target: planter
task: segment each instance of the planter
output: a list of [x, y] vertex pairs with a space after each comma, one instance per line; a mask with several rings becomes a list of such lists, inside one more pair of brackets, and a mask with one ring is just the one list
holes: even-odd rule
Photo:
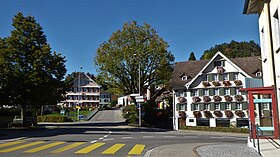
[[233, 99], [231, 96], [227, 95], [223, 97], [225, 98], [225, 100], [229, 102], [231, 102]]
[[213, 118], [213, 116], [211, 112], [209, 111], [204, 111], [204, 116], [207, 118]]
[[232, 111], [228, 110], [223, 111], [225, 112], [225, 115], [226, 117], [231, 119], [231, 117], [232, 119], [234, 115], [233, 115]]
[[210, 86], [210, 83], [207, 81], [203, 81], [202, 83], [204, 87], [206, 87]]
[[222, 99], [220, 96], [217, 95], [213, 97], [213, 99], [215, 102], [219, 102], [223, 100]]
[[230, 86], [231, 85], [230, 81], [226, 80], [224, 81], [223, 82], [224, 86]]
[[193, 102], [200, 102], [201, 100], [201, 98], [196, 96], [192, 98]]
[[242, 85], [242, 81], [240, 80], [234, 80], [234, 83], [238, 86]]
[[186, 113], [183, 111], [178, 111], [179, 118], [180, 117], [186, 117]]
[[217, 117], [222, 117], [223, 115], [221, 111], [214, 111], [214, 115]]
[[210, 102], [211, 100], [212, 99], [208, 96], [203, 96], [203, 101], [206, 102]]
[[184, 97], [179, 97], [178, 100], [179, 103], [183, 103], [187, 102], [187, 99]]
[[215, 86], [220, 86], [221, 85], [219, 81], [212, 81], [212, 84]]
[[245, 117], [245, 113], [241, 110], [237, 110], [235, 111], [235, 115], [237, 115], [237, 116], [242, 118]]
[[193, 114], [195, 118], [201, 118], [202, 116], [201, 112], [199, 111], [194, 111]]
[[223, 67], [217, 67], [217, 73], [222, 74], [226, 71], [225, 70]]
[[242, 95], [235, 95], [235, 100], [238, 101], [243, 101], [244, 99]]

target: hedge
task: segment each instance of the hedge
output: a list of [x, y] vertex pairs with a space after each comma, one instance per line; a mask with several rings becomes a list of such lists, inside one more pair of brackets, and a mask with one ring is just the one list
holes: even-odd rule
[[43, 116], [38, 116], [37, 119], [38, 122], [72, 122], [71, 118], [69, 118], [65, 116], [51, 116], [45, 115]]
[[220, 132], [226, 132], [241, 133], [248, 133], [248, 128], [239, 128], [235, 127], [237, 128], [229, 127], [215, 127], [199, 126], [181, 126], [180, 129], [185, 130], [194, 130], [205, 131]]

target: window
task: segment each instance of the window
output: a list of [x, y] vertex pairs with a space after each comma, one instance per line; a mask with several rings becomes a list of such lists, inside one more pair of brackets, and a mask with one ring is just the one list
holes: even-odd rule
[[229, 74], [223, 74], [223, 80], [229, 80], [228, 75]]
[[213, 81], [218, 81], [218, 74], [213, 74], [212, 77], [213, 77]]
[[256, 75], [256, 77], [258, 77], [262, 76], [262, 73], [261, 72], [257, 72]]
[[192, 93], [193, 96], [198, 96], [199, 94], [198, 93], [198, 89], [194, 89]]
[[236, 106], [237, 111], [238, 110], [242, 110], [242, 106], [241, 103], [237, 103]]
[[209, 110], [209, 104], [204, 104], [204, 110]]
[[235, 95], [239, 94], [239, 88], [235, 88]]
[[263, 110], [269, 110], [269, 104], [267, 103], [262, 104], [263, 106]]
[[[184, 89], [183, 97], [186, 97], [187, 95], [187, 91], [185, 90]], [[108, 97], [109, 99], [109, 94]]]
[[234, 73], [233, 76], [234, 80], [238, 80], [238, 73]]
[[187, 80], [187, 76], [185, 74], [183, 77], [182, 75], [182, 80]]
[[195, 111], [199, 110], [198, 105], [199, 104], [193, 104], [193, 110]]
[[207, 75], [204, 75], [202, 79], [204, 80], [202, 81], [208, 81], [208, 79]]
[[225, 106], [226, 111], [227, 110], [231, 110], [231, 104], [230, 103], [226, 103]]
[[209, 96], [209, 89], [203, 89], [203, 95], [205, 96]]
[[230, 91], [229, 88], [224, 88], [224, 95], [230, 95]]
[[179, 97], [179, 93], [178, 90], [175, 90], [175, 93], [176, 97]]
[[214, 109], [216, 110], [220, 110], [220, 104], [215, 104]]
[[182, 111], [182, 110], [185, 111], [185, 105], [184, 104], [180, 104], [179, 106], [179, 110]]
[[219, 89], [217, 88], [215, 89], [214, 90], [214, 95], [219, 95]]
[[214, 61], [214, 66], [217, 67], [224, 67], [224, 62], [222, 61]]

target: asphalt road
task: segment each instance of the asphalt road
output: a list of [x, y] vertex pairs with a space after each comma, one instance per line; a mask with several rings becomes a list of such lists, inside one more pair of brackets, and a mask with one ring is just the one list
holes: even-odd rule
[[79, 156], [86, 157], [90, 156], [99, 157], [109, 157], [114, 156], [127, 157], [131, 156], [136, 157], [144, 156], [144, 154], [155, 148], [165, 146], [177, 144], [189, 144], [190, 148], [190, 154], [194, 154], [192, 150], [194, 146], [212, 144], [221, 144], [225, 145], [234, 143], [239, 144], [246, 144], [246, 135], [232, 134], [222, 134], [191, 131], [172, 131], [156, 129], [142, 128], [135, 128], [126, 126], [119, 110], [106, 110], [99, 112], [90, 122], [71, 123], [57, 124], [45, 123], [39, 125], [47, 127], [42, 129], [27, 130], [17, 129], [2, 129], [0, 133], [6, 134], [6, 136], [0, 136], [0, 157], [7, 157], [15, 156], [26, 157], [75, 157]]

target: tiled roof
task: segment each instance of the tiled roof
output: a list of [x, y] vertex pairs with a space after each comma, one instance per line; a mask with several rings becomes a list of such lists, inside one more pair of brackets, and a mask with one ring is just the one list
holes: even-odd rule
[[[174, 70], [172, 76], [172, 78], [170, 84], [172, 88], [181, 87], [192, 80], [204, 67], [210, 60], [199, 60], [195, 61], [175, 62]], [[245, 72], [252, 77], [256, 77], [255, 73], [262, 70], [261, 60], [259, 56], [255, 56], [253, 57], [233, 58], [229, 59], [241, 69]], [[189, 78], [186, 80], [182, 80], [182, 75], [185, 75]]]

